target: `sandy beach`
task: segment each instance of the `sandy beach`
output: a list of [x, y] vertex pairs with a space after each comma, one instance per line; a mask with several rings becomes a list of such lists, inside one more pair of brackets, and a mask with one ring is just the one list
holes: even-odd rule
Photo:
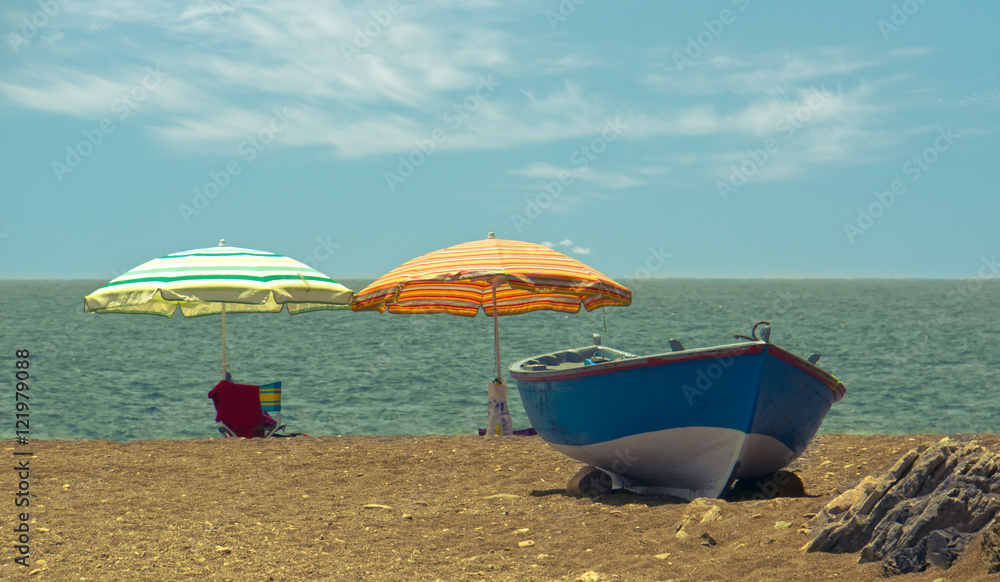
[[[29, 567], [14, 564], [19, 509], [12, 502], [20, 481], [15, 471], [4, 471], [0, 486], [11, 498], [0, 519], [5, 537], [0, 579], [45, 581], [184, 580], [293, 582], [303, 581], [494, 580], [584, 581], [649, 580], [882, 580], [879, 564], [858, 564], [858, 555], [802, 554], [808, 516], [867, 475], [883, 472], [912, 447], [939, 440], [944, 435], [862, 436], [828, 434], [816, 438], [805, 455], [791, 467], [803, 480], [807, 497], [719, 500], [720, 520], [687, 525], [688, 538], [676, 537], [677, 526], [692, 507], [675, 499], [615, 493], [591, 499], [566, 495], [565, 483], [582, 465], [550, 449], [537, 437], [489, 439], [473, 436], [372, 437], [301, 437], [265, 440], [213, 439], [178, 441], [33, 441], [25, 448], [8, 441], [5, 452], [14, 461], [30, 460]], [[978, 542], [950, 569], [898, 576], [899, 581], [992, 580], [980, 562]], [[1000, 435], [950, 435], [997, 450]], [[29, 449], [34, 457], [13, 455]]]

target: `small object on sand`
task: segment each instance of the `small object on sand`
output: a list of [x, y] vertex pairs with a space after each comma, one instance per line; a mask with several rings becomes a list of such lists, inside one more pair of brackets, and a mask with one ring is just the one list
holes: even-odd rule
[[391, 507], [386, 505], [378, 504], [367, 504], [363, 506], [363, 508], [368, 509], [381, 509], [390, 510], [393, 508]]
[[790, 528], [793, 524], [791, 522], [785, 521], [776, 521], [775, 525], [775, 529], [786, 529]]
[[566, 491], [571, 495], [593, 497], [611, 492], [613, 486], [613, 482], [609, 474], [593, 466], [588, 465], [581, 468], [568, 482], [566, 486]]
[[523, 540], [525, 541], [518, 542], [518, 546], [523, 548], [526, 547], [530, 547], [535, 545], [535, 542], [532, 540]]
[[804, 485], [799, 475], [790, 471], [780, 470], [770, 474], [753, 478], [739, 480], [727, 495], [727, 499], [751, 499], [756, 500], [773, 499], [777, 497], [806, 497]]
[[717, 543], [713, 536], [707, 532], [703, 532], [700, 536], [702, 539], [701, 545], [706, 546], [715, 546]]

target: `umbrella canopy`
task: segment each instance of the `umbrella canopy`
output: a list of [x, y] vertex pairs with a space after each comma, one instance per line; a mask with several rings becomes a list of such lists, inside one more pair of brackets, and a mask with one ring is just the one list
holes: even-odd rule
[[352, 302], [352, 309], [397, 313], [448, 313], [474, 317], [481, 309], [494, 317], [496, 373], [497, 382], [501, 380], [497, 315], [510, 315], [545, 309], [577, 313], [582, 305], [588, 311], [605, 306], [626, 306], [631, 304], [631, 291], [605, 275], [576, 260], [545, 246], [521, 241], [498, 239], [490, 232], [487, 239], [460, 244], [417, 257], [389, 272], [356, 294]]
[[329, 277], [301, 262], [275, 253], [227, 246], [223, 240], [218, 246], [175, 253], [146, 262], [118, 277], [85, 298], [85, 311], [100, 313], [140, 313], [172, 316], [178, 309], [186, 318], [225, 312], [278, 312], [285, 308], [292, 314], [321, 309], [343, 309], [349, 304], [352, 292]]
[[398, 313], [448, 313], [474, 317], [481, 307], [487, 315], [493, 315], [493, 292], [496, 291], [496, 307], [498, 315], [510, 315], [545, 309], [577, 313], [582, 305], [588, 311], [605, 306], [628, 306], [631, 302], [631, 291], [605, 275], [576, 260], [545, 246], [521, 241], [496, 239], [492, 232], [487, 239], [460, 244], [417, 257], [392, 270], [355, 295], [351, 309]]
[[227, 246], [223, 239], [218, 246], [175, 253], [146, 262], [118, 277], [85, 298], [85, 311], [100, 313], [138, 313], [171, 316], [179, 310], [186, 318], [221, 313], [223, 340], [223, 371], [227, 372], [225, 340], [225, 314], [237, 312], [278, 312], [285, 308], [290, 314], [326, 309], [345, 309], [350, 302], [352, 291], [304, 263], [270, 252]]

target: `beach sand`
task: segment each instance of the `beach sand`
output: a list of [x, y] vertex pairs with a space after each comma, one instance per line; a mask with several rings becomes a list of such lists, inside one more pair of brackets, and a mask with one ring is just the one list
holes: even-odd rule
[[[862, 436], [821, 434], [792, 468], [803, 480], [808, 497], [719, 501], [721, 520], [685, 527], [690, 536], [679, 540], [674, 533], [689, 505], [674, 499], [617, 493], [590, 499], [566, 495], [564, 486], [582, 465], [550, 449], [537, 437], [484, 438], [475, 436], [351, 437], [161, 441], [31, 441], [26, 449], [8, 442], [4, 452], [15, 461], [14, 451], [30, 450], [30, 567], [14, 565], [16, 472], [3, 470], [0, 487], [10, 498], [0, 519], [5, 535], [0, 580], [66, 581], [167, 581], [184, 580], [296, 582], [305, 581], [649, 580], [844, 581], [882, 580], [879, 564], [858, 564], [858, 555], [802, 554], [807, 516], [869, 474], [880, 474], [909, 449], [944, 435]], [[951, 568], [895, 577], [899, 581], [988, 580], [977, 543]], [[950, 435], [998, 450], [1000, 435]], [[715, 545], [704, 545], [703, 531], [716, 540]]]

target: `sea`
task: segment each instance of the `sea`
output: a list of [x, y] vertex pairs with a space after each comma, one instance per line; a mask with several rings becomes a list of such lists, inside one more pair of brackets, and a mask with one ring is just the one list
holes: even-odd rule
[[[945, 280], [722, 280], [649, 278], [620, 281], [633, 290], [633, 305], [571, 314], [543, 311], [499, 318], [501, 354], [515, 430], [530, 426], [506, 366], [522, 358], [593, 343], [593, 334], [600, 334], [603, 345], [642, 355], [667, 352], [672, 337], [690, 348], [733, 343], [733, 334], [748, 334], [758, 320], [771, 322], [771, 341], [802, 356], [821, 353], [819, 365], [845, 383], [847, 395], [832, 407], [819, 432], [860, 434], [981, 433], [1000, 432], [1000, 281], [989, 279]], [[107, 281], [61, 280], [1, 280], [0, 289], [0, 380], [3, 438], [14, 438], [16, 418], [29, 420], [30, 439], [190, 439], [217, 436], [214, 407], [207, 394], [221, 378], [221, 318], [84, 313], [83, 298]], [[288, 432], [324, 435], [472, 434], [487, 423], [487, 385], [493, 377], [493, 320], [487, 316], [399, 315], [341, 310], [298, 314], [231, 314], [227, 316], [228, 358], [235, 382], [258, 384], [283, 382], [282, 415]], [[24, 406], [16, 410], [18, 351], [29, 353]], [[358, 291], [371, 281], [348, 280], [340, 282]]]

